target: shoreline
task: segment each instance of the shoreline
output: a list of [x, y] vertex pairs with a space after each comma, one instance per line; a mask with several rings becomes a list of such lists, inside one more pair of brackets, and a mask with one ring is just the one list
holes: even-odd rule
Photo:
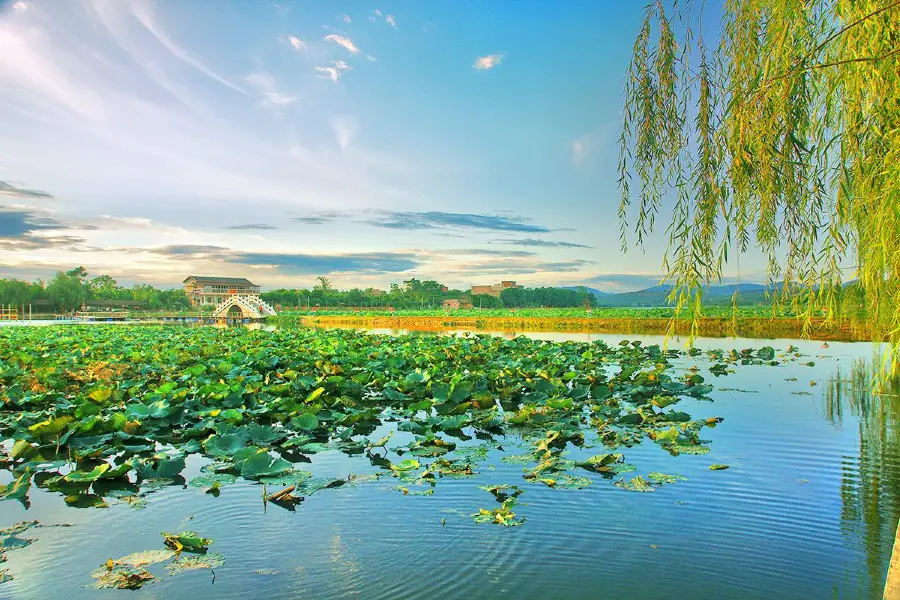
[[[295, 320], [304, 326], [319, 327], [337, 326], [434, 331], [454, 329], [557, 332], [562, 333], [608, 333], [665, 335], [671, 320], [664, 318], [578, 318], [494, 317], [414, 316], [386, 316], [290, 315], [276, 318]], [[790, 317], [782, 318], [741, 317], [736, 320], [724, 317], [705, 317], [699, 321], [697, 335], [704, 337], [721, 337], [791, 338], [830, 341], [876, 341], [866, 327], [846, 322], [826, 324], [823, 319], [814, 323], [807, 336], [803, 336], [803, 322]], [[679, 320], [676, 325], [676, 335], [690, 335], [690, 320]]]

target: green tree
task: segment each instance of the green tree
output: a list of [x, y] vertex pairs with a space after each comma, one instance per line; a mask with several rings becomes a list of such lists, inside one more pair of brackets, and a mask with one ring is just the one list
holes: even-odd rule
[[703, 286], [720, 280], [727, 261], [755, 246], [768, 258], [769, 280], [782, 283], [777, 301], [793, 303], [810, 327], [813, 316], [824, 313], [830, 320], [840, 314], [843, 281], [858, 276], [869, 323], [892, 340], [892, 373], [900, 372], [900, 178], [900, 0], [727, 0], [722, 8], [720, 37], [709, 44], [703, 34], [703, 1], [652, 0], [648, 6], [636, 40], [625, 86], [625, 105], [620, 144], [621, 221], [624, 247], [632, 233], [640, 246], [654, 228], [661, 207], [666, 203], [668, 244], [663, 263], [678, 309], [691, 305], [699, 317]]
[[100, 275], [91, 279], [88, 285], [91, 293], [94, 298], [101, 299], [118, 299], [120, 295], [120, 289], [117, 281], [108, 275]]
[[78, 309], [89, 297], [89, 287], [83, 283], [83, 278], [87, 275], [82, 266], [66, 273], [57, 272], [46, 288], [46, 294], [52, 306], [58, 309], [70, 311]]

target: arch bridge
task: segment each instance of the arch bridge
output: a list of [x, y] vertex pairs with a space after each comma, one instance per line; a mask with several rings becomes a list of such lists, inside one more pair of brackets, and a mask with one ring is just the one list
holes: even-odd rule
[[257, 295], [232, 295], [217, 306], [212, 316], [217, 319], [224, 318], [247, 319], [262, 319], [269, 316], [276, 316], [276, 312], [274, 308]]

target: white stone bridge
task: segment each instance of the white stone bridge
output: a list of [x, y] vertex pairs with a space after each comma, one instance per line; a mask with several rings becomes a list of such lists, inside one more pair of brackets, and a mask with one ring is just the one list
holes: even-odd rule
[[217, 319], [222, 318], [247, 319], [260, 319], [277, 314], [274, 308], [257, 295], [232, 295], [217, 306], [212, 316]]

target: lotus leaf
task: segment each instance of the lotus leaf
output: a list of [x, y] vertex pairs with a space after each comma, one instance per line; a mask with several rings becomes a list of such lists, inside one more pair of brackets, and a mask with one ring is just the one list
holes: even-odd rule
[[276, 457], [272, 457], [267, 451], [262, 450], [243, 461], [241, 465], [241, 476], [247, 479], [256, 479], [266, 476], [273, 476], [285, 473], [292, 469], [292, 464], [284, 459]]
[[687, 480], [686, 477], [679, 475], [671, 475], [658, 472], [650, 472], [648, 475], [648, 479], [655, 484], [659, 485], [666, 484], [673, 484], [680, 480]]
[[174, 575], [185, 571], [207, 569], [214, 569], [223, 565], [225, 561], [224, 556], [217, 553], [208, 553], [201, 555], [180, 555], [173, 561], [166, 566], [167, 571], [172, 575]]
[[147, 569], [121, 566], [109, 568], [105, 565], [93, 572], [92, 576], [96, 581], [96, 588], [105, 588], [128, 589], [135, 590], [140, 588], [156, 579]]
[[165, 545], [170, 548], [177, 554], [183, 551], [191, 553], [205, 554], [208, 548], [214, 541], [210, 539], [204, 538], [195, 532], [191, 531], [187, 531], [175, 534], [166, 532], [161, 534], [164, 538]]
[[615, 486], [628, 491], [643, 492], [653, 492], [657, 490], [649, 481], [640, 476], [637, 476], [628, 481], [622, 480], [614, 482]]
[[226, 473], [214, 473], [200, 476], [191, 479], [188, 485], [192, 487], [208, 488], [214, 485], [231, 484], [236, 481], [236, 477], [234, 475]]
[[244, 447], [246, 440], [241, 436], [237, 434], [213, 434], [203, 442], [203, 447], [207, 454], [216, 457], [230, 457]]

